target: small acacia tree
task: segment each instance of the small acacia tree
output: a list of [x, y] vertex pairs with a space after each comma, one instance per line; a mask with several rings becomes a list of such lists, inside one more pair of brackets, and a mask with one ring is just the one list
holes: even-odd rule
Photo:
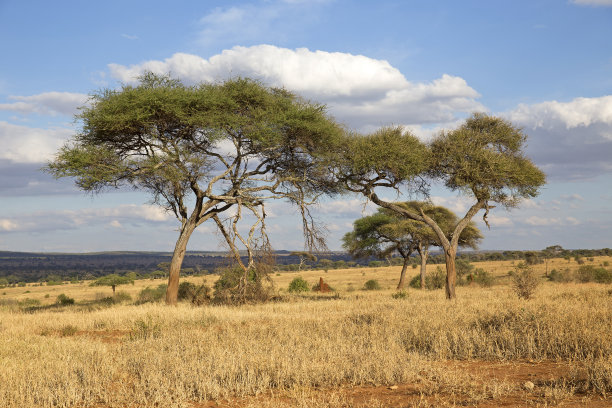
[[110, 274], [99, 278], [90, 284], [90, 286], [112, 286], [113, 296], [115, 295], [116, 286], [132, 283], [134, 283], [134, 279], [127, 276], [123, 276], [115, 274]]
[[307, 251], [293, 251], [289, 254], [292, 256], [296, 256], [299, 258], [300, 262], [298, 266], [298, 270], [301, 271], [301, 269], [306, 263], [308, 261], [315, 263], [317, 262], [317, 256]]
[[[421, 288], [425, 288], [425, 281], [426, 265], [430, 246], [440, 246], [434, 232], [427, 224], [404, 217], [386, 208], [379, 208], [376, 214], [358, 219], [354, 223], [353, 231], [346, 234], [343, 239], [343, 245], [354, 257], [366, 257], [373, 256], [384, 258], [394, 253], [398, 253], [403, 259], [403, 265], [397, 289], [403, 289], [405, 285], [405, 276], [411, 253], [417, 250], [421, 259]], [[426, 214], [436, 221], [444, 231], [448, 231], [456, 222], [457, 218], [453, 212], [443, 207], [424, 202], [412, 201], [408, 202], [394, 203], [399, 206], [416, 211], [422, 208]], [[475, 248], [483, 236], [472, 221], [461, 234], [459, 246]]]
[[[456, 278], [455, 261], [461, 233], [479, 211], [484, 210], [483, 218], [488, 225], [487, 216], [496, 203], [508, 208], [517, 206], [522, 199], [536, 196], [540, 187], [545, 183], [545, 175], [524, 154], [525, 134], [506, 120], [483, 114], [473, 114], [460, 128], [447, 132], [443, 132], [428, 145], [423, 144], [414, 136], [400, 128], [385, 128], [367, 137], [347, 137], [346, 148], [336, 152], [337, 164], [329, 164], [336, 174], [338, 182], [344, 185], [347, 190], [363, 194], [376, 204], [412, 220], [424, 222], [433, 230], [444, 251], [446, 263], [446, 298], [451, 299], [456, 297], [455, 292]], [[463, 217], [459, 219], [447, 235], [437, 222], [425, 213], [422, 208], [417, 211], [405, 208], [379, 197], [376, 190], [381, 187], [396, 188], [406, 187], [412, 191], [427, 192], [427, 180], [441, 182], [452, 191], [457, 191], [472, 199], [472, 204]]]
[[[239, 78], [220, 83], [187, 86], [175, 79], [148, 73], [140, 78], [137, 86], [125, 85], [118, 90], [105, 89], [93, 96], [90, 105], [84, 108], [78, 118], [82, 123], [82, 130], [60, 150], [55, 159], [45, 169], [57, 177], [74, 177], [78, 187], [87, 192], [98, 192], [108, 188], [127, 186], [148, 192], [153, 202], [176, 216], [180, 223], [179, 234], [170, 263], [166, 303], [176, 305], [180, 270], [191, 234], [200, 224], [212, 219], [225, 239], [235, 260], [244, 271], [240, 285], [246, 285], [248, 273], [255, 265], [255, 247], [266, 248], [264, 201], [273, 198], [286, 198], [300, 208], [308, 246], [320, 243], [307, 207], [314, 194], [328, 192], [334, 187], [326, 181], [328, 175], [315, 166], [318, 151], [327, 151], [341, 133], [341, 129], [326, 113], [324, 105], [305, 101], [283, 89], [269, 88], [254, 80]], [[246, 236], [239, 234], [238, 223], [248, 212], [254, 221]], [[248, 253], [246, 265], [241, 259], [237, 245], [243, 245]]]

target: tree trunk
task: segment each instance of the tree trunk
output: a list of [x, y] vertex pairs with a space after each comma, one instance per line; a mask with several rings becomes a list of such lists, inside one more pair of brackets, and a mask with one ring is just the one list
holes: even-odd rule
[[115, 295], [116, 285], [112, 285], [113, 294], [113, 298]]
[[445, 256], [447, 274], [446, 281], [446, 298], [451, 300], [456, 298], [455, 290], [456, 280], [456, 267], [455, 263], [456, 253], [456, 248], [445, 248], [444, 252]]
[[178, 295], [179, 278], [182, 265], [186, 251], [187, 244], [192, 233], [195, 228], [195, 223], [192, 225], [188, 223], [182, 229], [174, 250], [169, 270], [169, 276], [168, 285], [166, 293], [166, 305], [177, 305]]
[[428, 252], [429, 252], [428, 248], [423, 248], [423, 246], [419, 244], [418, 248], [417, 249], [419, 253], [421, 259], [420, 272], [420, 286], [422, 290], [424, 290], [426, 286], [426, 276]]
[[404, 258], [403, 266], [402, 268], [399, 282], [397, 287], [397, 291], [398, 290], [404, 289], [405, 285], [405, 277], [407, 269], [409, 262], [409, 256], [405, 257]]

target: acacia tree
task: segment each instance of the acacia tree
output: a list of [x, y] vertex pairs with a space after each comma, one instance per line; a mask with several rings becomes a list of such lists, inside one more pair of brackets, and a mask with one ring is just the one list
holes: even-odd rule
[[[176, 305], [180, 270], [190, 236], [197, 227], [212, 218], [244, 273], [241, 285], [246, 285], [247, 271], [254, 267], [254, 246], [266, 247], [264, 201], [273, 198], [285, 198], [300, 207], [307, 244], [312, 245], [322, 242], [315, 229], [307, 206], [315, 193], [332, 191], [333, 185], [326, 182], [327, 175], [316, 165], [318, 149], [328, 150], [342, 130], [327, 114], [323, 105], [305, 101], [283, 89], [269, 88], [254, 80], [239, 78], [220, 83], [187, 86], [175, 79], [148, 73], [139, 78], [137, 86], [125, 85], [118, 90], [105, 89], [93, 96], [90, 104], [76, 118], [82, 122], [82, 130], [59, 151], [55, 159], [45, 169], [56, 177], [74, 177], [78, 188], [88, 192], [99, 192], [107, 188], [130, 187], [148, 192], [152, 197], [152, 202], [175, 215], [181, 225], [170, 265], [166, 303]], [[248, 212], [255, 221], [246, 234], [240, 232], [237, 224]], [[245, 246], [248, 253], [246, 264], [242, 262], [238, 249], [239, 243]]]
[[[458, 129], [440, 134], [428, 145], [423, 144], [414, 136], [400, 128], [384, 128], [369, 136], [347, 138], [346, 149], [336, 151], [338, 165], [332, 165], [338, 180], [347, 190], [363, 194], [376, 204], [403, 216], [427, 224], [434, 232], [444, 251], [447, 271], [446, 284], [446, 298], [451, 299], [456, 298], [455, 291], [456, 278], [455, 261], [461, 233], [479, 211], [484, 210], [483, 219], [488, 226], [487, 216], [496, 203], [507, 208], [516, 207], [522, 199], [537, 196], [539, 187], [545, 183], [545, 175], [524, 154], [523, 150], [527, 136], [519, 129], [504, 119], [477, 113], [468, 118]], [[463, 217], [452, 227], [448, 236], [436, 221], [426, 214], [422, 207], [417, 211], [404, 208], [379, 196], [376, 191], [379, 187], [399, 188], [407, 186], [409, 190], [427, 193], [427, 180], [442, 182], [448, 188], [471, 198], [473, 203]], [[368, 152], [372, 152], [372, 157], [368, 159]]]
[[541, 251], [544, 256], [545, 262], [546, 263], [545, 276], [548, 277], [549, 275], [548, 264], [550, 259], [553, 258], [560, 256], [563, 253], [564, 249], [559, 245], [554, 245], [546, 247], [544, 250]]
[[[430, 246], [440, 246], [433, 230], [425, 223], [401, 216], [387, 208], [379, 208], [376, 214], [359, 219], [355, 221], [353, 231], [346, 234], [343, 239], [343, 245], [353, 256], [362, 257], [376, 256], [382, 258], [387, 257], [396, 251], [404, 260], [397, 289], [403, 289], [405, 285], [405, 276], [411, 253], [415, 251], [419, 253], [421, 264], [420, 274], [421, 282], [421, 288], [425, 288], [425, 281], [426, 265]], [[443, 207], [424, 202], [410, 201], [406, 202], [394, 203], [404, 208], [418, 211], [422, 208], [426, 214], [437, 222], [444, 231], [448, 231], [450, 227], [456, 223], [457, 217], [453, 212]], [[483, 236], [472, 221], [461, 234], [459, 246], [475, 248]]]
[[128, 276], [123, 276], [115, 274], [112, 274], [100, 277], [90, 284], [90, 286], [112, 286], [113, 296], [115, 296], [116, 286], [125, 284], [134, 283], [134, 279]]
[[301, 267], [302, 267], [307, 264], [305, 263], [308, 261], [315, 263], [317, 262], [317, 257], [313, 254], [307, 251], [293, 251], [289, 254], [292, 256], [296, 256], [299, 258], [300, 262], [298, 266], [298, 270], [301, 271]]
[[408, 222], [400, 220], [380, 209], [376, 214], [355, 220], [353, 224], [353, 231], [346, 233], [343, 238], [343, 246], [354, 258], [367, 258], [374, 256], [382, 259], [390, 256], [395, 253], [399, 254], [403, 259], [403, 265], [397, 290], [404, 288], [404, 279], [411, 253], [415, 250], [415, 246], [414, 237], [409, 233], [410, 226]]

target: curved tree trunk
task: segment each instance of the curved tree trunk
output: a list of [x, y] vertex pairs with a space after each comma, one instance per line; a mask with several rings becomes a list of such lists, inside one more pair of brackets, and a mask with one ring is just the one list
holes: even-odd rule
[[181, 232], [176, 244], [175, 247], [170, 265], [168, 284], [165, 302], [169, 305], [177, 305], [178, 294], [179, 278], [182, 265], [186, 251], [187, 244], [191, 235], [195, 228], [195, 222], [192, 226], [189, 222], [181, 230]]
[[444, 252], [445, 254], [446, 268], [447, 272], [446, 281], [446, 298], [451, 300], [456, 298], [455, 290], [456, 282], [456, 267], [455, 263], [456, 253], [456, 248], [445, 248]]
[[403, 266], [402, 268], [399, 282], [397, 287], [397, 291], [398, 290], [404, 289], [405, 285], [405, 277], [407, 269], [409, 262], [409, 256], [405, 257], [404, 258]]

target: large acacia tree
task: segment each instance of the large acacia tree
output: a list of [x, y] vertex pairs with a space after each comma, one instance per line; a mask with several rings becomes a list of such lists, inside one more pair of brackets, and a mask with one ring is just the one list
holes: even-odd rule
[[[273, 198], [286, 198], [300, 208], [309, 245], [320, 242], [314, 231], [307, 205], [316, 194], [330, 192], [334, 187], [316, 164], [319, 151], [328, 151], [341, 134], [341, 129], [326, 113], [325, 106], [305, 101], [283, 89], [269, 88], [254, 80], [239, 78], [220, 83], [205, 83], [189, 87], [174, 78], [147, 73], [140, 78], [137, 86], [125, 85], [118, 90], [106, 89], [94, 95], [78, 117], [82, 125], [81, 131], [59, 151], [55, 159], [47, 165], [47, 171], [58, 177], [74, 177], [79, 188], [88, 192], [98, 192], [108, 188], [127, 186], [148, 192], [153, 202], [175, 215], [180, 222], [180, 229], [170, 265], [166, 303], [176, 305], [180, 270], [190, 236], [197, 227], [208, 220], [215, 223], [245, 274], [254, 266], [254, 248], [266, 245], [264, 201]], [[247, 215], [254, 221], [246, 233], [237, 223]], [[238, 249], [245, 246], [248, 255], [246, 264], [242, 261]]]
[[[398, 128], [384, 128], [371, 135], [347, 137], [346, 148], [336, 151], [337, 163], [332, 165], [338, 180], [347, 190], [363, 194], [376, 204], [407, 218], [427, 224], [434, 232], [444, 251], [446, 263], [446, 295], [449, 300], [455, 298], [456, 271], [455, 260], [461, 234], [478, 212], [484, 211], [483, 218], [488, 225], [487, 216], [496, 203], [507, 208], [516, 207], [522, 199], [536, 197], [539, 189], [545, 182], [545, 175], [523, 154], [527, 135], [504, 119], [483, 114], [474, 114], [457, 129], [439, 134], [427, 145], [422, 143], [413, 135]], [[463, 217], [459, 219], [447, 234], [433, 218], [426, 214], [424, 208], [409, 209], [380, 197], [376, 190], [385, 187], [427, 193], [428, 182], [442, 182], [450, 191], [456, 191], [471, 199], [472, 204]]]
[[[374, 256], [382, 258], [397, 252], [403, 259], [403, 264], [397, 289], [403, 289], [405, 285], [405, 277], [410, 255], [415, 251], [419, 254], [421, 262], [421, 288], [425, 288], [425, 277], [427, 260], [431, 246], [441, 247], [435, 233], [427, 224], [404, 217], [389, 209], [380, 207], [375, 214], [358, 219], [354, 222], [353, 230], [343, 236], [343, 247], [356, 257], [367, 257]], [[394, 204], [415, 212], [421, 209], [440, 226], [443, 231], [448, 234], [450, 230], [457, 222], [457, 217], [453, 212], [442, 206], [436, 206], [426, 202], [411, 201], [407, 202], [399, 202]], [[482, 239], [482, 235], [474, 223], [470, 222], [460, 235], [459, 246], [477, 249], [478, 242]]]

